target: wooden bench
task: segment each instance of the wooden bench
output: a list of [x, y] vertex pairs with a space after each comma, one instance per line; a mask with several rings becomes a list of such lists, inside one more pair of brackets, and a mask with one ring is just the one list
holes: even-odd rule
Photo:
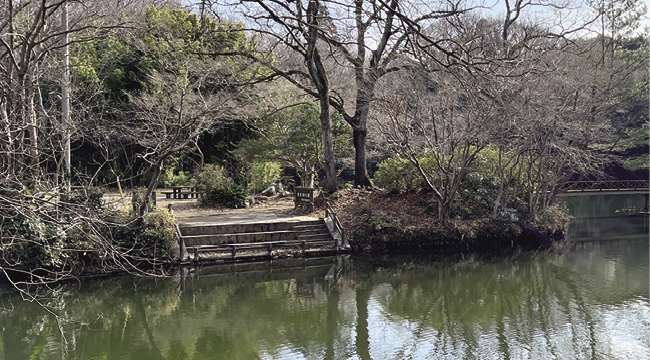
[[168, 192], [161, 192], [161, 194], [164, 194], [168, 200], [169, 199], [173, 197], [171, 196], [175, 193], [170, 191]]
[[178, 195], [184, 199], [192, 198], [196, 198], [200, 197], [203, 193], [201, 192], [194, 191], [190, 192], [182, 192]]
[[183, 192], [179, 192], [168, 191], [164, 192], [161, 192], [161, 194], [164, 194], [167, 199], [172, 199], [170, 198], [179, 199], [198, 198], [204, 193], [202, 192], [197, 191]]

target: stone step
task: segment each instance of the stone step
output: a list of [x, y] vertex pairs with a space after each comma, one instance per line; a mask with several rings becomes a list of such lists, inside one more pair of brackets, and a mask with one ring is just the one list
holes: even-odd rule
[[214, 260], [218, 259], [222, 260], [241, 261], [246, 259], [261, 258], [273, 258], [274, 254], [278, 255], [277, 251], [288, 251], [294, 254], [297, 250], [305, 256], [333, 255], [338, 253], [335, 244], [331, 239], [327, 241], [294, 241], [290, 242], [280, 241], [278, 242], [258, 243], [226, 244], [222, 245], [200, 245], [188, 247], [187, 250], [191, 257], [190, 261], [196, 263], [206, 260]]
[[287, 231], [258, 232], [252, 233], [223, 234], [207, 235], [183, 236], [186, 246], [197, 245], [208, 245], [248, 243], [257, 242], [283, 241], [298, 240], [321, 239], [331, 239], [331, 236], [326, 227], [324, 229], [320, 229], [304, 231], [297, 231], [295, 230]]
[[262, 232], [284, 231], [297, 230], [308, 230], [312, 228], [318, 228], [324, 225], [324, 221], [321, 219], [312, 221], [259, 223], [239, 224], [211, 225], [184, 225], [178, 226], [183, 236], [211, 235], [226, 234], [251, 233]]
[[303, 233], [299, 235], [298, 236], [297, 240], [306, 240], [304, 241], [321, 240], [319, 239], [325, 240], [327, 239], [332, 240], [331, 234], [330, 234], [328, 230], [324, 230], [326, 231], [324, 232], [309, 234]]
[[[208, 245], [195, 245], [187, 246], [187, 251], [193, 251], [195, 248], [202, 252], [211, 251], [223, 251], [235, 248], [239, 250], [245, 249], [264, 248], [268, 248], [268, 245], [272, 245], [272, 248], [299, 247], [303, 245], [303, 241], [295, 240], [293, 241], [283, 241], [261, 242], [230, 244]], [[333, 239], [315, 239], [308, 241], [304, 241], [306, 247], [334, 245]]]

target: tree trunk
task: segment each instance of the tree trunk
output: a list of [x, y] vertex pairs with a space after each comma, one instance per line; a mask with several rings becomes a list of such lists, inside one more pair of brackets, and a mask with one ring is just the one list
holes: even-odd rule
[[442, 223], [446, 223], [449, 221], [451, 210], [452, 201], [448, 199], [444, 200], [438, 200], [438, 220]]
[[353, 139], [355, 151], [355, 186], [368, 187], [374, 187], [374, 185], [368, 176], [366, 164], [366, 148], [367, 128], [358, 126], [353, 129]]
[[496, 219], [498, 214], [499, 209], [501, 205], [504, 192], [505, 179], [504, 166], [502, 159], [502, 151], [499, 147], [498, 154], [499, 158], [498, 162], [499, 170], [499, 184], [498, 193], [494, 203], [492, 214], [492, 219]]
[[371, 71], [366, 72], [361, 66], [355, 70], [355, 80], [357, 87], [357, 93], [355, 111], [353, 122], [353, 139], [355, 150], [355, 186], [375, 188], [367, 173], [366, 160], [367, 122], [374, 92], [378, 77]]
[[336, 171], [335, 167], [333, 143], [332, 136], [329, 98], [329, 94], [327, 98], [321, 97], [320, 102], [321, 110], [320, 117], [322, 128], [323, 143], [326, 175], [325, 179], [321, 183], [321, 187], [325, 188], [328, 192], [332, 193], [337, 190]]
[[148, 186], [145, 192], [143, 200], [138, 209], [138, 217], [140, 218], [138, 222], [140, 222], [146, 211], [149, 200], [157, 183], [160, 174], [161, 174], [163, 166], [163, 158], [160, 158], [153, 166], [154, 171], [152, 177]]
[[4, 145], [4, 150], [6, 155], [3, 158], [2, 164], [2, 168], [6, 170], [8, 174], [13, 174], [13, 162], [14, 152], [13, 135], [11, 129], [11, 124], [7, 112], [6, 105], [4, 102], [0, 104], [0, 117], [2, 118], [4, 131], [7, 137], [6, 141], [7, 142], [3, 141]]
[[30, 142], [29, 154], [30, 158], [30, 165], [31, 171], [35, 174], [37, 174], [37, 169], [39, 162], [38, 139], [37, 126], [37, 122], [34, 101], [34, 89], [32, 81], [29, 82], [26, 96], [27, 106], [26, 113], [27, 111], [26, 117]]
[[320, 11], [320, 1], [310, 0], [307, 10], [307, 21], [310, 26], [308, 31], [304, 35], [308, 43], [308, 47], [305, 58], [310, 75], [313, 82], [318, 91], [319, 99], [321, 110], [320, 117], [322, 129], [326, 176], [325, 180], [320, 184], [329, 192], [335, 192], [337, 188], [331, 125], [329, 96], [330, 98], [330, 86], [327, 71], [324, 66], [317, 47], [319, 21]]
[[357, 102], [355, 114], [356, 125], [353, 129], [353, 140], [355, 151], [355, 186], [375, 188], [375, 187], [368, 175], [366, 164], [366, 151], [367, 129], [367, 122], [370, 106], [370, 100], [373, 90], [372, 86], [362, 81], [363, 82], [358, 82], [359, 86], [365, 87], [364, 91], [360, 92], [360, 96], [357, 98]]
[[314, 165], [308, 162], [302, 164], [302, 169], [296, 167], [297, 172], [300, 182], [300, 186], [303, 187], [313, 188], [315, 180], [315, 170]]

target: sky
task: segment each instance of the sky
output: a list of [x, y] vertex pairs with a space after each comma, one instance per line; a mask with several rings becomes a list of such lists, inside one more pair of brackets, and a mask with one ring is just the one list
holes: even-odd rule
[[[505, 13], [505, 0], [470, 0], [468, 1], [477, 3], [482, 1], [485, 7], [484, 12], [495, 16], [496, 17], [502, 17]], [[590, 0], [532, 0], [542, 3], [546, 3], [550, 2], [557, 3], [561, 2], [572, 3], [576, 8], [570, 16], [575, 17], [584, 16], [588, 8], [586, 3]], [[548, 7], [535, 6], [531, 8], [531, 10], [537, 18], [541, 18], [548, 22], [558, 21], [559, 17], [550, 12]], [[639, 29], [638, 28], [637, 33], [650, 33], [650, 15], [646, 14]], [[198, 3], [198, 0], [182, 0], [183, 4]], [[645, 3], [647, 8], [650, 9], [650, 0], [640, 0]], [[510, 0], [512, 4], [515, 0]], [[437, 1], [441, 1], [439, 0], [433, 0], [432, 2]], [[427, 0], [418, 0], [422, 2]]]
[[[489, 6], [493, 9], [486, 11], [501, 17], [505, 14], [505, 0], [484, 0], [487, 6]], [[650, 14], [647, 13], [641, 21], [641, 25], [637, 31], [637, 33], [642, 33], [644, 30], [646, 34], [650, 33]], [[579, 6], [583, 9], [576, 11], [576, 15], [584, 15], [588, 9], [587, 0], [559, 0], [562, 1], [570, 1], [577, 5], [577, 3], [581, 2], [583, 3]], [[537, 7], [536, 11], [541, 15], [545, 13], [548, 15], [548, 12], [544, 10], [544, 7]], [[650, 0], [641, 0], [642, 3], [645, 3], [646, 8], [650, 10]], [[538, 0], [541, 2], [549, 2], [549, 0]], [[558, 3], [558, 0], [553, 0], [553, 2]], [[511, 0], [511, 3], [515, 1]]]

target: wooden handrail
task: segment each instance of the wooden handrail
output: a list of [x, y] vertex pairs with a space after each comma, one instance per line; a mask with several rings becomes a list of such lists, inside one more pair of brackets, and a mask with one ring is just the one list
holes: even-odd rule
[[332, 221], [335, 230], [340, 234], [341, 234], [341, 245], [339, 246], [345, 246], [346, 242], [346, 240], [345, 231], [340, 222], [336, 214], [331, 206], [329, 202], [326, 202], [326, 206], [325, 211], [326, 217], [329, 217]]
[[603, 180], [601, 181], [569, 181], [561, 186], [561, 191], [584, 191], [589, 190], [593, 191], [612, 190], [633, 190], [648, 189], [650, 185], [650, 180]]

